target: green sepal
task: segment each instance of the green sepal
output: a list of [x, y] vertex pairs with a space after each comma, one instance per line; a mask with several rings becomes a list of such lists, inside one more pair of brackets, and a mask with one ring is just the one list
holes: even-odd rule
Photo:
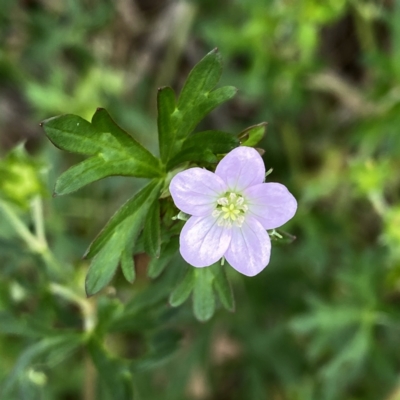
[[257, 145], [263, 138], [265, 135], [267, 127], [267, 122], [264, 122], [247, 128], [238, 134], [238, 138], [240, 139], [241, 143], [241, 145], [249, 147], [253, 147]]

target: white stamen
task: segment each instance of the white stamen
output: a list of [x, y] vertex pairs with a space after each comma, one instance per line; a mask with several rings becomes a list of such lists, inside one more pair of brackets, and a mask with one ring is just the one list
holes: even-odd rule
[[217, 198], [217, 204], [216, 209], [212, 212], [212, 216], [218, 219], [217, 224], [219, 226], [223, 226], [229, 228], [234, 224], [236, 226], [241, 227], [245, 220], [244, 214], [248, 211], [248, 207], [245, 203], [245, 199], [244, 197], [233, 192], [229, 192], [231, 193], [226, 193], [225, 197]]
[[222, 212], [223, 211], [215, 209], [212, 213], [212, 216], [215, 218], [219, 217]]

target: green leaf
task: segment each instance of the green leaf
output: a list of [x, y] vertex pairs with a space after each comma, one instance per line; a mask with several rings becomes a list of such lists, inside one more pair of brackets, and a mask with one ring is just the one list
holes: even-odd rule
[[123, 205], [111, 218], [99, 234], [91, 244], [86, 252], [84, 257], [89, 258], [93, 258], [110, 239], [119, 226], [128, 219], [132, 219], [133, 220], [140, 217], [144, 217], [151, 203], [158, 195], [162, 183], [158, 180], [153, 180], [144, 187]]
[[192, 109], [199, 101], [199, 98], [203, 97], [205, 93], [209, 93], [214, 88], [218, 82], [222, 73], [222, 63], [221, 56], [216, 47], [210, 52], [194, 67], [190, 73], [180, 94], [177, 106], [179, 110], [183, 111]]
[[172, 292], [169, 299], [169, 302], [172, 307], [177, 307], [184, 303], [188, 298], [193, 290], [195, 283], [195, 277], [194, 268], [190, 267], [185, 276], [185, 277]]
[[62, 174], [56, 184], [55, 194], [62, 195], [72, 192], [90, 183], [103, 178], [117, 175], [153, 178], [164, 176], [159, 160], [150, 153], [133, 138], [115, 124], [105, 109], [98, 109], [94, 115], [91, 123], [75, 115], [63, 115], [46, 120], [42, 124], [46, 134], [53, 143], [60, 149], [92, 157], [82, 162]]
[[182, 333], [171, 329], [166, 329], [160, 330], [158, 328], [147, 344], [147, 350], [146, 354], [135, 360], [132, 362], [131, 369], [134, 373], [137, 372], [144, 371], [157, 368], [169, 361], [174, 354], [179, 350], [182, 338]]
[[195, 317], [200, 321], [204, 322], [210, 319], [213, 315], [215, 311], [215, 298], [213, 290], [213, 283], [214, 277], [212, 271], [207, 267], [205, 268], [199, 268], [195, 270], [195, 284], [193, 292], [193, 309]]
[[160, 207], [158, 198], [157, 197], [151, 205], [146, 218], [145, 222], [143, 235], [144, 239], [144, 248], [146, 253], [151, 256], [157, 258], [160, 256], [161, 239], [160, 232]]
[[252, 147], [256, 146], [262, 139], [264, 136], [266, 132], [267, 126], [267, 124], [268, 123], [264, 122], [257, 125], [252, 126], [246, 129], [239, 134], [238, 137], [241, 141], [241, 145], [245, 146]]
[[181, 163], [186, 161], [197, 162], [218, 162], [217, 154], [225, 154], [238, 147], [240, 143], [238, 138], [228, 133], [219, 131], [210, 130], [193, 134], [184, 141], [181, 151], [168, 162], [167, 169], [169, 170]]
[[100, 387], [107, 393], [109, 397], [115, 400], [133, 400], [134, 396], [133, 387], [133, 378], [126, 362], [110, 355], [99, 342], [94, 339], [89, 342], [88, 347], [93, 363], [98, 371]]
[[161, 160], [165, 163], [169, 158], [171, 150], [175, 143], [175, 136], [176, 130], [173, 123], [172, 115], [176, 109], [175, 94], [173, 90], [169, 87], [163, 87], [158, 90], [157, 102], [158, 110], [158, 120], [157, 118], [158, 127], [159, 145]]
[[225, 269], [219, 262], [214, 264], [210, 268], [214, 276], [214, 282], [213, 280], [214, 287], [223, 306], [226, 309], [233, 312], [235, 308], [235, 304], [232, 289], [228, 279], [226, 275]]
[[153, 257], [149, 263], [148, 272], [148, 276], [151, 278], [155, 278], [159, 276], [172, 259], [177, 252], [179, 246], [179, 242], [177, 237], [173, 237], [168, 242], [163, 244], [161, 248], [160, 257], [158, 258]]
[[151, 203], [158, 196], [161, 185], [160, 181], [154, 180], [124, 204], [110, 220], [98, 236], [92, 243], [86, 254], [88, 258], [94, 257], [90, 266], [86, 279], [85, 286], [87, 295], [90, 296], [96, 293], [109, 283], [115, 273], [120, 260], [124, 275], [129, 282], [133, 282], [134, 277], [133, 260], [128, 260], [130, 250], [133, 248], [133, 242], [137, 237], [143, 225], [144, 218]]
[[128, 246], [122, 251], [121, 256], [121, 267], [123, 274], [125, 278], [129, 283], [133, 283], [135, 279], [136, 274], [135, 272], [135, 268], [133, 256], [131, 246]]
[[64, 333], [62, 335], [51, 337], [47, 337], [28, 347], [26, 347], [20, 355], [11, 372], [2, 384], [0, 390], [0, 394], [2, 398], [9, 394], [17, 382], [19, 378], [26, 370], [33, 363], [37, 364], [39, 360], [50, 367], [55, 365], [67, 358], [80, 346], [83, 341], [83, 336], [79, 334]]
[[[203, 58], [193, 69], [190, 73], [180, 94], [177, 104], [175, 102], [175, 95], [171, 88], [166, 87], [159, 89], [158, 98], [158, 125], [160, 152], [163, 163], [167, 164], [169, 159], [178, 153], [187, 135], [191, 133], [202, 119], [210, 112], [219, 105], [233, 97], [236, 92], [236, 88], [232, 87], [224, 87], [212, 91], [218, 82], [222, 72], [221, 57], [216, 48]], [[203, 157], [208, 161], [215, 162], [215, 158], [210, 150], [205, 150]]]
[[184, 112], [179, 109], [179, 111], [176, 115], [177, 123], [177, 132], [176, 136], [178, 140], [183, 139], [190, 133], [191, 133], [201, 120], [214, 109], [221, 104], [229, 100], [236, 94], [237, 90], [235, 87], [229, 86], [219, 88], [209, 93], [202, 93], [202, 96], [197, 99], [198, 103], [194, 104], [192, 108]]
[[109, 176], [109, 169], [105, 164], [105, 160], [99, 157], [92, 157], [70, 168], [59, 176], [56, 182], [54, 192], [58, 195], [68, 194], [77, 190], [86, 185]]
[[121, 245], [121, 236], [118, 231], [115, 234], [92, 260], [85, 282], [85, 287], [87, 295], [90, 296], [98, 292], [110, 282], [115, 273], [122, 254]]

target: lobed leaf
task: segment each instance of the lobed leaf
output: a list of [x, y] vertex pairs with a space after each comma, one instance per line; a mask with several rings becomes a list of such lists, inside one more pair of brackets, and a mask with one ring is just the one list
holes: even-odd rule
[[133, 282], [134, 278], [134, 266], [132, 257], [128, 260], [129, 254], [132, 254], [133, 243], [139, 234], [142, 228], [144, 219], [150, 205], [158, 196], [161, 185], [160, 181], [154, 180], [124, 204], [110, 220], [98, 236], [92, 243], [87, 252], [86, 257], [93, 258], [86, 279], [85, 286], [87, 295], [91, 296], [99, 291], [110, 282], [120, 261], [122, 269], [124, 275], [129, 282]]
[[129, 218], [144, 218], [150, 204], [158, 195], [162, 183], [158, 180], [154, 180], [150, 182], [130, 199], [113, 215], [99, 234], [91, 244], [86, 252], [84, 257], [89, 258], [93, 258], [110, 239], [118, 227]]
[[222, 73], [222, 60], [217, 48], [215, 48], [204, 57], [191, 71], [180, 94], [177, 105], [179, 110], [183, 111], [190, 110], [198, 103], [205, 93], [208, 93], [215, 87], [219, 80]]
[[[176, 104], [173, 89], [166, 87], [159, 89], [158, 96], [158, 128], [160, 152], [162, 161], [170, 167], [178, 162], [168, 163], [180, 150], [186, 137], [191, 133], [202, 119], [210, 112], [219, 105], [233, 97], [236, 93], [236, 88], [227, 86], [213, 90], [218, 82], [222, 72], [221, 57], [216, 48], [203, 58], [191, 71]], [[209, 162], [215, 162], [216, 159], [210, 150], [205, 150], [201, 160], [205, 159]], [[186, 158], [190, 158], [189, 154]]]
[[61, 195], [72, 192], [88, 184], [105, 177], [118, 175], [153, 178], [164, 176], [160, 161], [116, 124], [104, 109], [98, 109], [94, 115], [91, 123], [75, 115], [63, 115], [46, 120], [42, 124], [47, 136], [60, 149], [92, 157], [71, 168], [61, 175], [56, 184], [55, 194]]
[[226, 86], [217, 89], [209, 93], [203, 93], [203, 96], [198, 99], [198, 103], [194, 104], [192, 108], [186, 112], [181, 111], [178, 105], [179, 112], [175, 116], [177, 127], [178, 125], [176, 136], [178, 140], [184, 139], [187, 135], [191, 133], [201, 120], [208, 114], [218, 106], [232, 98], [237, 92], [237, 88], [230, 86]]
[[240, 142], [238, 138], [226, 132], [210, 130], [211, 131], [198, 132], [188, 137], [184, 142], [181, 151], [172, 158], [167, 165], [167, 169], [171, 169], [180, 163], [188, 161], [197, 162], [218, 162], [217, 154], [225, 154], [238, 147]]

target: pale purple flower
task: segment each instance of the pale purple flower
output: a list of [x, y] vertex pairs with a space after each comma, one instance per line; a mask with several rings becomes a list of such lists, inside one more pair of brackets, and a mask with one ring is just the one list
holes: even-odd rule
[[294, 216], [297, 208], [296, 200], [286, 187], [278, 183], [264, 183], [265, 175], [265, 168], [262, 158], [255, 149], [248, 147], [238, 147], [226, 155], [219, 163], [214, 173], [202, 168], [191, 168], [177, 174], [171, 181], [170, 192], [177, 207], [191, 216], [184, 226], [180, 235], [180, 253], [188, 263], [196, 267], [207, 267], [224, 257], [231, 266], [244, 275], [253, 276], [262, 271], [267, 265], [270, 258], [271, 242], [267, 230], [280, 227]]

